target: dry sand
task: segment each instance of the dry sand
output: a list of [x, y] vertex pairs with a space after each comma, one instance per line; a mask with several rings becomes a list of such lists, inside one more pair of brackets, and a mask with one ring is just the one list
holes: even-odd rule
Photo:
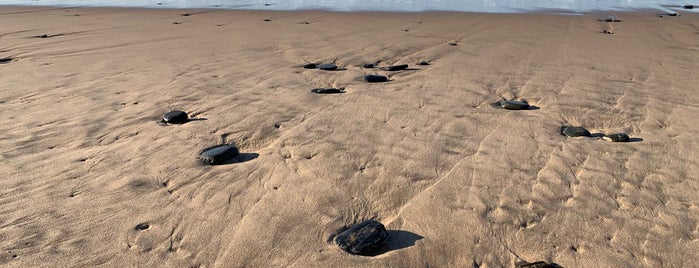
[[[597, 20], [608, 14], [565, 16], [541, 14], [504, 15], [453, 13], [358, 13], [46, 8], [4, 7], [0, 9], [0, 57], [14, 57], [12, 62], [0, 64], [0, 211], [0, 266], [12, 267], [512, 267], [516, 262], [546, 260], [567, 267], [691, 267], [699, 264], [699, 137], [699, 14], [660, 18], [652, 12], [618, 13], [623, 22], [609, 24]], [[379, 256], [367, 257], [347, 254], [328, 241], [342, 226], [374, 217], [392, 231], [390, 240]], [[218, 166], [201, 166], [195, 158], [201, 149], [218, 144], [225, 135], [245, 153], [248, 161]], [[640, 142], [613, 143], [591, 138], [565, 138], [558, 133], [560, 125], [582, 125], [594, 133], [626, 131]], [[432, 65], [394, 73], [357, 67], [379, 60], [385, 65], [431, 60]], [[181, 109], [202, 120], [163, 127], [155, 122], [169, 109]], [[524, 98], [540, 110], [506, 111], [489, 105], [504, 98]], [[334, 61], [348, 70], [332, 72], [302, 69], [301, 63]], [[361, 82], [362, 75], [388, 73], [393, 81], [379, 85]], [[346, 87], [346, 94], [320, 95], [309, 93], [311, 88]]]

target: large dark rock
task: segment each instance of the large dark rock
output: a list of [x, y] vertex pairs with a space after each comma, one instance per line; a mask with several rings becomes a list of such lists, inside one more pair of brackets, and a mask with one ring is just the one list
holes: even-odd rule
[[586, 136], [588, 137], [592, 135], [591, 134], [588, 130], [582, 127], [576, 126], [562, 126], [561, 129], [561, 134], [569, 137], [573, 137]]
[[531, 108], [531, 107], [526, 101], [510, 100], [506, 100], [508, 101], [504, 101], [500, 102], [500, 106], [505, 109], [512, 110], [527, 110]]
[[693, 9], [697, 7], [698, 6], [687, 4], [689, 5], [683, 5], [682, 8], [687, 9]]
[[7, 57], [3, 58], [0, 58], [0, 64], [11, 62], [14, 59], [11, 57]]
[[318, 69], [323, 70], [333, 71], [338, 69], [338, 66], [335, 64], [321, 64], [317, 66]]
[[387, 71], [395, 71], [404, 70], [408, 68], [408, 65], [406, 64], [402, 64], [404, 65], [398, 65], [382, 67], [381, 69]]
[[371, 83], [387, 82], [388, 80], [389, 79], [385, 76], [377, 75], [366, 75], [364, 78], [365, 81]]
[[330, 94], [345, 93], [345, 90], [342, 88], [315, 88], [317, 89], [312, 89], [311, 92], [319, 94]]
[[363, 255], [370, 254], [378, 248], [382, 246], [389, 236], [389, 235], [383, 224], [375, 220], [367, 220], [357, 224], [339, 234], [335, 239], [336, 245], [347, 252], [354, 254]]
[[188, 114], [186, 112], [177, 110], [173, 110], [163, 115], [163, 122], [165, 123], [178, 124], [182, 124], [188, 122], [189, 120]]
[[216, 165], [221, 164], [230, 159], [239, 155], [239, 151], [237, 147], [232, 145], [224, 144], [223, 145], [219, 145], [212, 147], [206, 148], [200, 153], [199, 158], [203, 164]]

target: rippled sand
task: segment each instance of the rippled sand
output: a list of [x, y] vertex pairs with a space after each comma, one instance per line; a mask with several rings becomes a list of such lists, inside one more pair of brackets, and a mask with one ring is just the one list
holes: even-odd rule
[[[358, 267], [511, 267], [521, 261], [549, 261], [565, 267], [689, 267], [699, 263], [698, 129], [699, 14], [660, 18], [654, 13], [616, 13], [623, 22], [603, 23], [606, 13], [578, 16], [445, 13], [361, 13], [42, 8], [0, 7], [0, 57], [13, 59], [0, 65], [0, 162], [0, 265], [13, 267]], [[376, 257], [349, 256], [328, 241], [343, 227], [373, 217], [385, 224], [392, 237]], [[201, 166], [196, 158], [201, 149], [221, 143], [222, 137], [247, 156], [239, 162], [216, 166]], [[567, 138], [559, 134], [561, 125], [583, 126], [594, 133], [628, 132], [635, 142], [612, 143], [592, 138]], [[182, 125], [159, 125], [161, 115], [178, 108], [199, 119]], [[491, 104], [505, 99], [525, 99], [539, 110], [513, 111], [494, 108]], [[408, 63], [412, 69], [394, 72], [359, 67], [379, 61], [379, 66]], [[335, 63], [346, 70], [325, 71], [300, 68], [305, 63]], [[346, 94], [313, 95], [311, 88], [344, 86]], [[367, 74], [389, 75], [390, 83], [367, 84], [361, 80]], [[430, 66], [414, 65], [426, 59]]]

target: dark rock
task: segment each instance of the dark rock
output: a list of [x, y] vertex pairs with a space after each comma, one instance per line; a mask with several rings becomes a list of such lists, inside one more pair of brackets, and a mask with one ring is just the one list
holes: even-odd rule
[[222, 144], [224, 145], [219, 145], [212, 147], [206, 148], [200, 153], [199, 158], [203, 163], [211, 165], [215, 165], [220, 164], [231, 158], [238, 156], [239, 152], [238, 148], [232, 145]]
[[619, 17], [613, 16], [609, 16], [602, 21], [606, 22], [621, 22], [623, 21], [618, 18]]
[[395, 71], [404, 70], [408, 68], [408, 65], [406, 64], [402, 64], [404, 65], [398, 65], [383, 67], [380, 69], [387, 71]]
[[367, 64], [363, 64], [362, 67], [365, 68], [375, 68], [375, 64], [371, 63]]
[[500, 102], [500, 106], [505, 109], [512, 110], [527, 110], [531, 108], [531, 107], [526, 101], [510, 100], [506, 100], [508, 101], [504, 101]]
[[181, 14], [181, 16], [188, 16], [192, 15], [188, 13], [185, 13]]
[[140, 223], [138, 224], [134, 227], [134, 231], [135, 230], [141, 231], [149, 229], [149, 224], [145, 223]]
[[388, 80], [389, 79], [385, 76], [377, 75], [366, 75], [364, 78], [365, 81], [371, 83], [387, 82]]
[[630, 137], [625, 133], [615, 133], [617, 134], [612, 134], [606, 135], [601, 139], [614, 142], [628, 142], [630, 141]]
[[448, 45], [453, 46], [458, 46], [458, 43], [454, 42], [449, 42]]
[[163, 122], [167, 123], [176, 124], [182, 124], [188, 122], [189, 120], [188, 114], [183, 111], [175, 110], [169, 112], [164, 115], [163, 116]]
[[36, 37], [40, 38], [48, 38], [50, 37], [46, 34], [44, 34]]
[[272, 20], [268, 18], [267, 18], [262, 21], [269, 22]]
[[615, 34], [610, 30], [603, 30], [602, 33], [607, 34]]
[[312, 89], [311, 92], [319, 94], [330, 94], [345, 93], [345, 92], [344, 88], [315, 88], [317, 89]]
[[679, 13], [668, 13], [667, 16], [679, 16]]
[[431, 65], [430, 62], [426, 61], [421, 61], [416, 64], [418, 65], [424, 66], [428, 65]]
[[339, 234], [335, 239], [335, 244], [339, 247], [347, 252], [354, 254], [363, 255], [369, 254], [381, 246], [388, 239], [389, 235], [383, 224], [375, 220], [367, 220], [357, 224]]
[[549, 263], [544, 261], [538, 261], [536, 262], [530, 263], [526, 262], [522, 262], [515, 265], [516, 268], [563, 268], [557, 264], [553, 263]]
[[313, 69], [317, 68], [317, 64], [313, 63], [309, 63], [302, 66], [302, 67], [306, 69]]
[[333, 71], [338, 69], [338, 66], [334, 64], [319, 64], [321, 65], [317, 65], [317, 68], [321, 70], [326, 70]]
[[577, 126], [562, 126], [561, 129], [561, 134], [570, 137], [588, 136], [588, 138], [592, 134], [586, 129], [582, 127]]
[[11, 57], [7, 57], [3, 58], [0, 58], [0, 64], [11, 62], [14, 59]]
[[685, 9], [693, 9], [697, 7], [698, 6], [692, 5], [683, 5], [682, 8]]

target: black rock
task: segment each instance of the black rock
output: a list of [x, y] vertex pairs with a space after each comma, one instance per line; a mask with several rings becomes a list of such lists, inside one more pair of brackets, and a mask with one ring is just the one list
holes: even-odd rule
[[181, 14], [181, 16], [188, 16], [192, 15], [188, 13], [185, 13]]
[[269, 22], [272, 20], [268, 18], [267, 18], [262, 21]]
[[306, 69], [313, 69], [317, 68], [317, 64], [313, 63], [309, 63], [302, 66], [302, 67]]
[[612, 134], [606, 135], [601, 139], [614, 142], [628, 142], [630, 141], [630, 137], [625, 133], [615, 133], [617, 134]]
[[582, 127], [570, 126], [562, 126], [561, 129], [561, 134], [570, 137], [588, 136], [588, 138], [592, 134], [586, 129]]
[[539, 261], [531, 263], [525, 262], [524, 262], [516, 264], [515, 268], [562, 268], [558, 264], [545, 262], [546, 261]]
[[11, 57], [7, 57], [3, 58], [0, 58], [0, 64], [11, 62], [14, 59]]
[[387, 82], [388, 80], [389, 79], [385, 76], [377, 75], [366, 75], [364, 78], [365, 81], [371, 83]]
[[365, 68], [375, 68], [375, 64], [371, 63], [367, 64], [363, 64], [362, 67]]
[[206, 148], [200, 153], [199, 158], [204, 164], [215, 165], [220, 164], [231, 158], [238, 156], [239, 152], [238, 148], [232, 145], [222, 144], [224, 145], [219, 145], [212, 147]]
[[330, 94], [345, 93], [345, 90], [342, 88], [315, 88], [317, 89], [312, 89], [311, 92], [319, 94]]
[[603, 30], [602, 33], [607, 34], [613, 34], [615, 33], [610, 30]]
[[380, 69], [387, 71], [395, 71], [404, 70], [408, 68], [408, 65], [406, 64], [402, 64], [404, 65], [398, 65], [383, 67]]
[[319, 64], [321, 65], [317, 65], [317, 68], [321, 70], [327, 70], [331, 71], [339, 69], [338, 68], [338, 66], [334, 64]]
[[49, 35], [45, 34], [41, 35], [36, 37], [40, 38], [49, 38]]
[[606, 22], [621, 22], [622, 20], [615, 16], [609, 16], [602, 21]]
[[175, 110], [169, 112], [164, 115], [163, 116], [163, 122], [167, 123], [176, 124], [182, 124], [188, 122], [189, 120], [188, 114], [183, 111]]
[[682, 8], [685, 9], [693, 9], [697, 7], [698, 6], [692, 5], [683, 5]]
[[526, 101], [510, 100], [506, 100], [508, 101], [504, 101], [500, 102], [500, 106], [505, 109], [512, 110], [527, 110], [531, 108], [531, 107]]
[[416, 64], [418, 65], [424, 66], [428, 65], [431, 65], [430, 62], [426, 61], [421, 61]]
[[679, 14], [677, 13], [668, 13], [667, 16], [679, 16]]
[[357, 224], [339, 234], [335, 239], [335, 244], [339, 247], [347, 252], [354, 254], [363, 255], [369, 254], [381, 246], [388, 239], [389, 235], [383, 224], [375, 220], [367, 220]]

